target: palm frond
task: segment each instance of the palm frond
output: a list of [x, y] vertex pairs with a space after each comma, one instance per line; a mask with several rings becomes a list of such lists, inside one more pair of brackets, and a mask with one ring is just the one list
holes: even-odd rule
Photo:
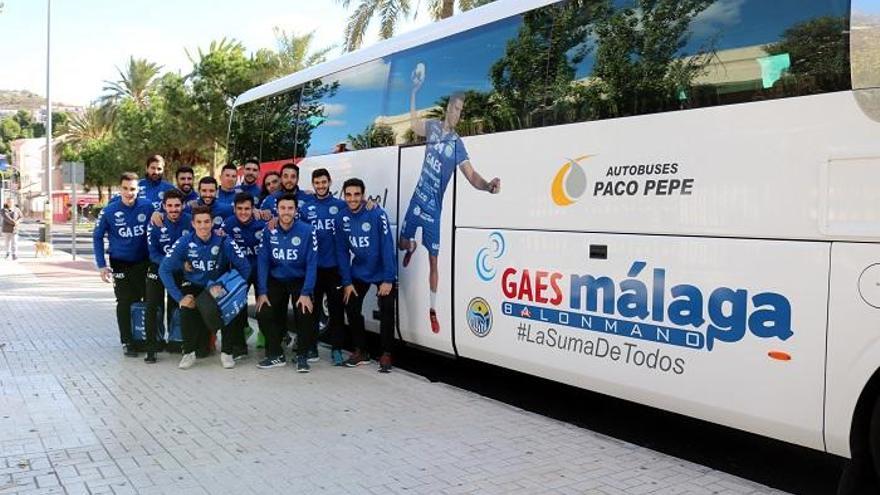
[[355, 50], [361, 46], [363, 41], [366, 30], [370, 22], [382, 0], [362, 0], [351, 16], [345, 30], [345, 51], [351, 51]]

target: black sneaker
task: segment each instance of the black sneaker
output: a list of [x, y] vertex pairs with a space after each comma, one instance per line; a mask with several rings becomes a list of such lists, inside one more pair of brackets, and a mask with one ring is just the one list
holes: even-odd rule
[[379, 365], [378, 372], [383, 373], [390, 373], [392, 366], [392, 362], [390, 353], [384, 353], [381, 357], [379, 361]]
[[134, 348], [132, 345], [125, 345], [124, 348], [124, 356], [129, 357], [138, 357], [138, 353]]
[[273, 357], [267, 357], [260, 361], [257, 365], [258, 369], [268, 369], [278, 367], [284, 367], [286, 364], [286, 359], [284, 355]]
[[359, 350], [357, 350], [352, 354], [350, 355], [349, 359], [345, 362], [345, 366], [350, 367], [355, 367], [364, 364], [368, 364], [370, 360], [367, 355], [363, 353]]
[[145, 358], [144, 359], [145, 363], [152, 364], [157, 362], [156, 352], [147, 352], [147, 354]]
[[297, 357], [296, 371], [300, 373], [306, 373], [310, 372], [310, 366], [307, 357], [302, 355]]

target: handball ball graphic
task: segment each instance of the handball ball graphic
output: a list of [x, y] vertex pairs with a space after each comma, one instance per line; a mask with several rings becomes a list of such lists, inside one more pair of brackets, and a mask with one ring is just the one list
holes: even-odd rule
[[412, 72], [411, 77], [412, 81], [414, 85], [420, 85], [424, 81], [426, 69], [424, 64], [420, 62], [415, 67]]

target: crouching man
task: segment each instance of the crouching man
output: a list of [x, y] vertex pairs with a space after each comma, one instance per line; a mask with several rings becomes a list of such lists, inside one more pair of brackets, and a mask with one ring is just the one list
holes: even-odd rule
[[293, 300], [297, 338], [297, 371], [303, 373], [310, 371], [307, 355], [315, 336], [313, 303], [312, 298], [317, 272], [317, 240], [313, 225], [296, 219], [297, 203], [295, 194], [285, 193], [277, 199], [278, 222], [275, 228], [265, 228], [257, 255], [257, 296], [256, 309], [260, 330], [266, 337], [266, 357], [257, 366], [262, 369], [284, 366], [286, 362], [281, 343], [285, 332], [289, 302]]
[[[203, 346], [209, 337], [209, 331], [197, 307], [197, 300], [206, 289], [210, 290], [209, 284], [228, 271], [235, 268], [246, 281], [250, 274], [250, 265], [233, 240], [228, 237], [220, 236], [213, 232], [214, 223], [209, 206], [194, 206], [192, 210], [192, 224], [194, 232], [180, 237], [159, 267], [160, 279], [173, 299], [180, 304], [181, 329], [183, 338], [182, 349], [183, 355], [178, 368], [185, 369], [192, 367], [196, 359], [196, 350]], [[222, 327], [222, 345], [220, 359], [223, 368], [233, 368], [235, 363], [231, 347], [232, 343], [227, 326]], [[174, 278], [175, 273], [183, 273], [183, 281], [179, 286]]]

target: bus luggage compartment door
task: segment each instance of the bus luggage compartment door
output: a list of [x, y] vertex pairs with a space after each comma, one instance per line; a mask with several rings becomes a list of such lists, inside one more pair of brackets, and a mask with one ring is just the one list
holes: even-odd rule
[[826, 323], [830, 243], [524, 231], [460, 228], [456, 230], [455, 310], [456, 346], [460, 355], [821, 450]]

